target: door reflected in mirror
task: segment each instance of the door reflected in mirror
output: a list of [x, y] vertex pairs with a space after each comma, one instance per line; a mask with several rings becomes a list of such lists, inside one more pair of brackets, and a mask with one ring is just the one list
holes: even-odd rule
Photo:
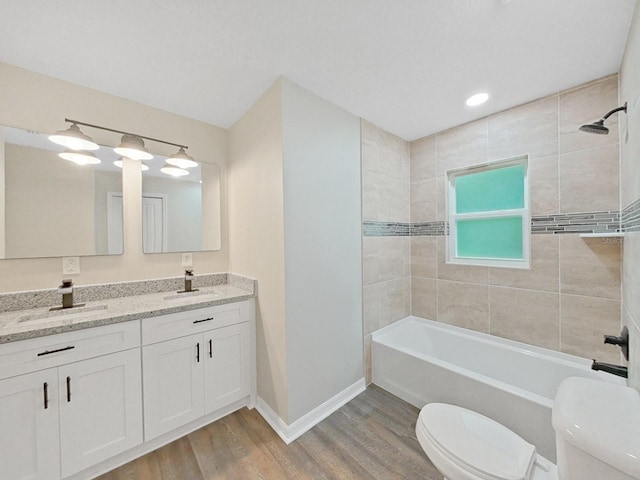
[[123, 254], [122, 195], [122, 174], [120, 169], [113, 164], [113, 153], [104, 147], [94, 153], [102, 161], [95, 165], [80, 165], [57, 156], [64, 148], [49, 141], [47, 135], [0, 125], [0, 242], [0, 259]]
[[156, 156], [153, 161], [147, 162], [149, 169], [142, 172], [142, 217], [143, 253], [184, 252], [194, 252], [220, 249], [220, 173], [217, 165], [204, 163], [199, 163], [196, 167], [187, 169], [188, 175], [173, 177], [159, 171], [166, 161], [165, 157]]

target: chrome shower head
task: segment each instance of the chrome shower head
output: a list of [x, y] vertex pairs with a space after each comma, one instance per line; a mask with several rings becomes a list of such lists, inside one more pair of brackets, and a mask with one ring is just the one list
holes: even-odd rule
[[627, 108], [627, 102], [622, 106], [614, 109], [609, 112], [599, 120], [593, 123], [589, 124], [582, 125], [578, 130], [588, 133], [598, 134], [601, 135], [605, 135], [609, 133], [609, 129], [603, 125], [607, 118], [613, 114], [620, 111], [624, 111], [626, 114]]
[[587, 124], [580, 126], [579, 130], [584, 132], [602, 135], [606, 135], [609, 133], [609, 129], [604, 126], [604, 118], [598, 121], [591, 124]]

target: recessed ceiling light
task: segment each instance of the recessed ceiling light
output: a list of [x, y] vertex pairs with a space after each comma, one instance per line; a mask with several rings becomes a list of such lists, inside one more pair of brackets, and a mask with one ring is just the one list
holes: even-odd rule
[[488, 100], [489, 96], [488, 93], [479, 93], [474, 95], [473, 95], [466, 100], [466, 104], [469, 106], [476, 106], [480, 105], [484, 103]]

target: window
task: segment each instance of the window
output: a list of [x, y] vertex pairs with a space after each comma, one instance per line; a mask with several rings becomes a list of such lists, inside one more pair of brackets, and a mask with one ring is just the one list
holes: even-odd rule
[[528, 157], [524, 156], [480, 166], [447, 171], [449, 219], [449, 234], [447, 242], [447, 263], [517, 268], [529, 268], [530, 256], [530, 219], [528, 179], [527, 175]]

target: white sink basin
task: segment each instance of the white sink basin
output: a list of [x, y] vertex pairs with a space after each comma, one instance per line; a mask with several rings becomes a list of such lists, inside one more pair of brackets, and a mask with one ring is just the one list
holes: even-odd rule
[[51, 311], [47, 310], [36, 313], [24, 315], [18, 318], [19, 323], [25, 322], [34, 323], [44, 323], [53, 319], [62, 319], [69, 320], [81, 317], [85, 317], [90, 315], [94, 315], [108, 308], [106, 304], [95, 305], [80, 307], [75, 307], [67, 309], [55, 310]]

